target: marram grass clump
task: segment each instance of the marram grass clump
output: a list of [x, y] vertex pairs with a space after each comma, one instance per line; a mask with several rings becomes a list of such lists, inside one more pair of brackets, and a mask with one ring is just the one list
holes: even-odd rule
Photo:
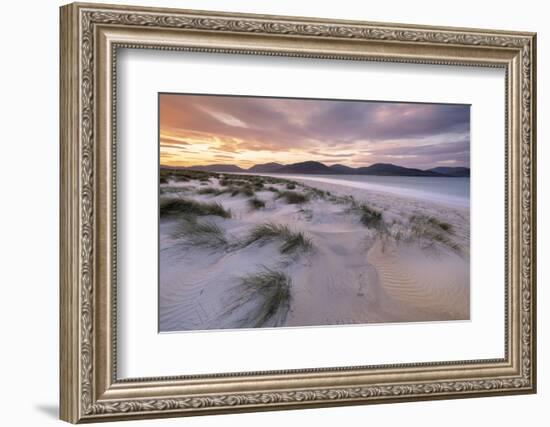
[[225, 232], [219, 225], [212, 221], [198, 221], [195, 216], [182, 217], [182, 221], [178, 223], [172, 237], [179, 240], [182, 245], [193, 247], [198, 247], [214, 249], [216, 250], [226, 248], [228, 245], [228, 241], [226, 237]]
[[304, 194], [298, 192], [292, 191], [282, 191], [278, 193], [277, 198], [284, 198], [287, 203], [290, 204], [300, 204], [308, 202], [309, 200], [308, 196]]
[[249, 199], [247, 203], [251, 209], [256, 210], [265, 208], [266, 204], [265, 201], [262, 200], [256, 197], [252, 197], [254, 198]]
[[453, 233], [453, 228], [451, 224], [438, 220], [437, 218], [425, 215], [415, 215], [410, 218], [411, 233], [419, 238], [434, 242], [440, 243], [456, 251], [460, 251], [460, 247], [452, 240], [451, 236]]
[[227, 303], [226, 315], [235, 314], [239, 316], [238, 324], [249, 327], [274, 327], [283, 325], [287, 317], [292, 299], [292, 281], [290, 277], [282, 271], [278, 271], [263, 267], [262, 271], [255, 273], [248, 274], [240, 279], [239, 283], [232, 292], [233, 296]]
[[263, 243], [275, 240], [281, 241], [281, 245], [279, 248], [280, 253], [284, 254], [297, 253], [304, 253], [310, 251], [313, 247], [311, 240], [305, 236], [302, 232], [297, 232], [292, 230], [286, 225], [282, 225], [270, 223], [266, 223], [255, 227], [245, 241], [245, 246], [256, 242]]
[[361, 204], [358, 208], [360, 215], [360, 220], [362, 224], [370, 228], [377, 228], [381, 226], [382, 222], [382, 213], [379, 211], [368, 206], [369, 205]]
[[162, 199], [160, 205], [160, 214], [161, 218], [164, 217], [179, 215], [192, 215], [203, 216], [210, 215], [219, 216], [223, 218], [231, 218], [231, 212], [227, 210], [219, 203], [215, 203], [199, 202], [194, 200], [183, 198], [168, 198], [166, 199]]

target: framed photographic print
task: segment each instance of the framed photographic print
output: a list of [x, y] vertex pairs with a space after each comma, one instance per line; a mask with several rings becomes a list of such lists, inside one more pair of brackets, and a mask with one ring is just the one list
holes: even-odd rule
[[527, 393], [536, 391], [535, 124], [535, 33], [449, 28], [74, 3], [61, 8], [61, 419], [74, 423], [84, 422]]

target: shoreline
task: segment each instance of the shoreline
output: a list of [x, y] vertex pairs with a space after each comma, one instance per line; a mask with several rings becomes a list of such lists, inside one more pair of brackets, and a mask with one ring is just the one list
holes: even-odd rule
[[[355, 189], [371, 193], [379, 193], [408, 200], [412, 200], [436, 206], [441, 205], [449, 208], [469, 210], [470, 206], [470, 198], [451, 195], [411, 188], [401, 188], [395, 185], [385, 185], [380, 183], [347, 179], [341, 179], [335, 178], [331, 175], [284, 174], [266, 173], [253, 173], [227, 172], [224, 174], [238, 175], [262, 176], [289, 180], [300, 182], [306, 185], [311, 185], [311, 183], [332, 185]], [[424, 177], [385, 176], [374, 175], [373, 178], [426, 178]], [[439, 177], [436, 179], [464, 179], [464, 177], [455, 178], [451, 177]]]
[[442, 221], [448, 222], [454, 227], [456, 236], [460, 238], [460, 245], [469, 247], [470, 230], [470, 211], [469, 207], [458, 207], [411, 197], [401, 196], [386, 192], [354, 187], [338, 183], [330, 183], [309, 179], [297, 178], [295, 181], [307, 186], [313, 187], [323, 191], [329, 191], [342, 197], [352, 197], [359, 202], [369, 204], [384, 212], [386, 216], [393, 220], [401, 221], [403, 216], [418, 214], [434, 217]]

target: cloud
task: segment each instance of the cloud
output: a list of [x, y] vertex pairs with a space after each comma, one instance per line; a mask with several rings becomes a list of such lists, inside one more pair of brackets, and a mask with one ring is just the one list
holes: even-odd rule
[[188, 145], [189, 143], [183, 138], [177, 136], [169, 135], [161, 133], [160, 138], [161, 142], [173, 143], [175, 145]]
[[439, 161], [457, 161], [469, 165], [470, 106], [464, 105], [427, 104], [325, 100], [264, 98], [256, 97], [161, 94], [160, 101], [161, 150], [184, 145], [201, 145], [205, 161], [213, 158], [215, 152], [231, 156], [250, 153], [239, 160], [249, 162], [254, 155], [277, 158], [292, 153], [293, 158], [297, 156], [304, 160], [315, 160], [333, 158], [355, 164], [361, 161], [372, 163], [372, 159], [385, 158], [401, 158], [403, 166], [422, 163], [428, 166]]
[[317, 151], [309, 151], [310, 154], [313, 154], [319, 156], [331, 157], [340, 158], [352, 157], [355, 154], [353, 153], [329, 153]]
[[446, 142], [437, 144], [415, 145], [405, 145], [396, 147], [386, 148], [382, 147], [373, 151], [377, 154], [396, 155], [438, 155], [442, 154], [447, 155], [451, 155], [461, 153], [469, 153], [469, 141], [460, 141], [456, 142]]
[[169, 143], [163, 142], [165, 141], [161, 139], [160, 145], [161, 149], [164, 148], [174, 149], [178, 149], [185, 150], [189, 148], [189, 144], [173, 143]]
[[340, 139], [351, 140], [360, 138], [374, 141], [397, 140], [432, 137], [438, 135], [452, 133], [469, 133], [469, 106], [461, 105], [387, 103], [375, 102], [346, 102], [340, 101], [332, 104], [313, 119], [317, 126], [317, 130], [324, 135]]

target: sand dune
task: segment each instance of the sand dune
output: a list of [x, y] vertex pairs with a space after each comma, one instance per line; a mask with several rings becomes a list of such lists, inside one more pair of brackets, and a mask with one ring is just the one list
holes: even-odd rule
[[287, 326], [297, 326], [335, 324], [356, 324], [358, 319], [368, 319], [368, 302], [366, 291], [368, 286], [374, 284], [369, 266], [365, 261], [365, 254], [362, 240], [355, 230], [332, 232], [325, 226], [326, 230], [312, 233], [314, 245], [317, 249], [315, 254], [308, 260], [309, 268], [301, 268], [293, 277], [295, 281], [296, 289], [292, 310], [287, 321]]
[[[303, 180], [292, 183], [284, 179], [204, 174], [181, 181], [174, 179], [161, 186], [161, 206], [168, 201], [185, 201], [194, 213], [161, 214], [160, 235], [160, 331], [176, 331], [281, 326], [309, 326], [372, 323], [459, 320], [469, 319], [469, 210], [383, 193], [338, 183]], [[267, 225], [274, 228], [263, 237], [251, 239], [255, 231]], [[285, 198], [290, 193], [304, 195], [303, 201], [295, 201]], [[380, 219], [370, 217], [374, 211], [380, 213]]]

